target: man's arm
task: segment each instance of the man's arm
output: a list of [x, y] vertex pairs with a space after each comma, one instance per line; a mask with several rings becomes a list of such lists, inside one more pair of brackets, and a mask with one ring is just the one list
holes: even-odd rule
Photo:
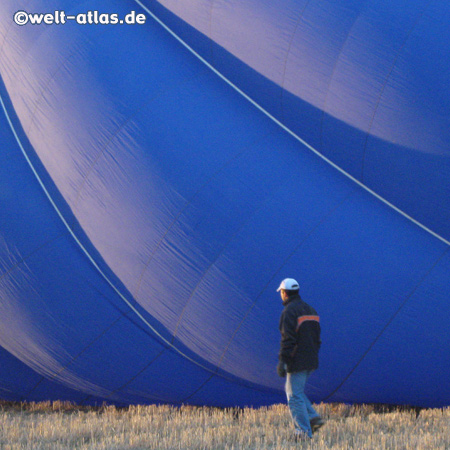
[[296, 329], [297, 323], [296, 316], [293, 310], [289, 311], [285, 311], [282, 316], [280, 321], [281, 341], [279, 359], [285, 363], [289, 363], [292, 359], [294, 355], [297, 343]]

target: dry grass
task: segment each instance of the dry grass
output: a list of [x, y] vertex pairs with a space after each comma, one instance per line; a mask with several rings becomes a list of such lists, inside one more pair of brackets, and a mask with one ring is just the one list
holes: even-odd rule
[[107, 406], [100, 408], [85, 408], [62, 402], [29, 404], [9, 403], [2, 402], [0, 406], [0, 449], [5, 450], [83, 450], [206, 449], [210, 450], [229, 449], [277, 449], [306, 448], [320, 450], [376, 450], [450, 450], [450, 408], [422, 410], [417, 415], [414, 409], [381, 410], [373, 406], [351, 406], [339, 404], [321, 404], [316, 407], [327, 423], [309, 444], [297, 444], [292, 441], [292, 426], [287, 407], [283, 405], [257, 409], [222, 409], [202, 407], [134, 406], [124, 409]]

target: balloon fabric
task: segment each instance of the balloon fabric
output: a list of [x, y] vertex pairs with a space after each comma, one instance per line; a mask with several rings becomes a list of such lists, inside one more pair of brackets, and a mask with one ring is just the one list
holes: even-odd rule
[[[300, 282], [300, 295], [319, 312], [322, 331], [321, 365], [308, 381], [307, 392], [312, 401], [405, 404], [434, 407], [450, 405], [450, 342], [446, 337], [450, 313], [450, 4], [442, 1], [394, 0], [277, 0], [101, 0], [1, 0], [0, 15], [0, 398], [8, 400], [64, 400], [92, 404], [108, 401], [115, 404], [158, 403], [222, 406], [261, 406], [285, 401], [282, 382], [276, 372], [279, 338], [278, 321], [282, 307], [277, 288], [281, 280], [291, 276]], [[139, 16], [142, 23], [87, 23], [88, 13], [107, 22], [109, 13], [128, 19]], [[36, 24], [40, 14], [48, 14], [47, 22]]]

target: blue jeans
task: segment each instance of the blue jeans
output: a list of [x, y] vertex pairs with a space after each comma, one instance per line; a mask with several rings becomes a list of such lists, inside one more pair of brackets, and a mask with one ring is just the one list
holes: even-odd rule
[[313, 371], [300, 371], [302, 372], [287, 373], [285, 388], [286, 392], [289, 409], [295, 425], [296, 433], [306, 433], [311, 439], [312, 435], [312, 432], [310, 424], [310, 420], [319, 415], [314, 409], [310, 401], [304, 392], [305, 385], [307, 380]]

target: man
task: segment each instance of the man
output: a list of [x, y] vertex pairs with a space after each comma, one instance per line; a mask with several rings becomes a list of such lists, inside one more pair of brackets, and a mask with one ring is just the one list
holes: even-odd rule
[[324, 421], [315, 410], [304, 392], [306, 381], [314, 370], [318, 368], [318, 354], [321, 343], [319, 317], [316, 311], [309, 305], [302, 300], [299, 294], [299, 285], [296, 280], [287, 277], [281, 283], [277, 291], [280, 293], [284, 308], [280, 318], [281, 343], [277, 370], [279, 375], [287, 378], [285, 387], [289, 408], [294, 422], [296, 440], [309, 440], [314, 432], [324, 425]]

